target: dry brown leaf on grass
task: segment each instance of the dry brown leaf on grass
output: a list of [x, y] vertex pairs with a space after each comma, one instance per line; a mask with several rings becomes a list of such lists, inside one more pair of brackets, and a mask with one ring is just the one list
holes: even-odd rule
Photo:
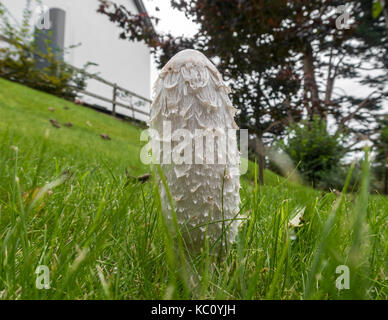
[[56, 121], [58, 120], [53, 119], [51, 119], [49, 120], [52, 125], [53, 126], [57, 128], [61, 128], [60, 124]]
[[106, 134], [100, 134], [101, 138], [105, 140], [111, 140], [110, 136]]
[[126, 175], [129, 181], [129, 179], [135, 180], [139, 182], [144, 183], [148, 181], [151, 177], [151, 174], [149, 173], [147, 173], [143, 175], [136, 177], [130, 175], [128, 171], [128, 169], [126, 169]]
[[23, 202], [28, 203], [30, 208], [37, 207], [37, 212], [41, 211], [41, 210], [45, 205], [45, 203], [48, 198], [53, 192], [52, 190], [56, 187], [62, 184], [73, 175], [67, 170], [65, 170], [60, 177], [48, 183], [42, 187], [36, 187], [23, 193]]
[[137, 176], [137, 180], [143, 183], [149, 180], [151, 176], [152, 175], [148, 173], [143, 175], [142, 175], [138, 177]]
[[288, 226], [294, 228], [303, 226], [304, 221], [303, 216], [303, 215], [305, 211], [305, 207], [301, 209], [300, 209], [298, 213], [289, 221]]

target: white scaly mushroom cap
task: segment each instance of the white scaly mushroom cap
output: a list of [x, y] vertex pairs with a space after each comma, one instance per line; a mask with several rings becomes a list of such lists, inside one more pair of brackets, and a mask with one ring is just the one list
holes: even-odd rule
[[[150, 127], [157, 130], [162, 141], [171, 139], [163, 136], [163, 121], [170, 121], [172, 132], [178, 129], [187, 129], [193, 137], [193, 162], [195, 158], [194, 146], [195, 129], [202, 129], [211, 132], [216, 131], [224, 137], [228, 137], [227, 143], [226, 164], [222, 164], [215, 149], [214, 164], [206, 164], [206, 159], [210, 153], [204, 139], [204, 164], [161, 164], [174, 204], [179, 225], [185, 225], [190, 232], [184, 234], [187, 242], [193, 249], [198, 249], [203, 246], [206, 230], [210, 246], [218, 239], [226, 239], [229, 244], [234, 241], [239, 223], [237, 219], [240, 199], [239, 192], [240, 185], [238, 168], [239, 158], [235, 130], [228, 133], [227, 129], [239, 129], [234, 120], [235, 110], [228, 96], [230, 89], [224, 82], [221, 75], [210, 61], [201, 52], [188, 49], [177, 53], [162, 69], [154, 86], [154, 100], [151, 108]], [[171, 220], [171, 209], [166, 192], [160, 182], [162, 205], [168, 220]], [[179, 142], [172, 142], [171, 146], [172, 150]], [[223, 227], [227, 229], [226, 236], [222, 234]], [[224, 224], [218, 221], [225, 219]], [[164, 155], [161, 151], [161, 160]]]

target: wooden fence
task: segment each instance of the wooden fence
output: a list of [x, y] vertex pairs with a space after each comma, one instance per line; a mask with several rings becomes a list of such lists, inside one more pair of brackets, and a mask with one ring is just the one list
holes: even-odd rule
[[[134, 107], [135, 103], [132, 101], [135, 99], [140, 100], [137, 104], [142, 106], [146, 105], [150, 105], [152, 101], [118, 85], [107, 80], [95, 74], [93, 74], [64, 62], [62, 63], [74, 71], [84, 74], [88, 79], [93, 79], [102, 83], [108, 86], [112, 87], [112, 97], [111, 99], [89, 91], [81, 89], [75, 86], [71, 86], [74, 90], [81, 94], [89, 96], [94, 98], [112, 104], [112, 110], [111, 112], [113, 116], [116, 116], [116, 107], [118, 106], [126, 109], [131, 111], [133, 119], [137, 120], [135, 116], [135, 112], [142, 114], [149, 117], [149, 111], [144, 110]], [[0, 36], [0, 41], [7, 42], [5, 43], [14, 44], [11, 40], [1, 35]], [[119, 98], [124, 99], [129, 101], [129, 104], [118, 101]]]
[[[133, 99], [136, 98], [141, 101], [145, 105], [150, 105], [152, 101], [133, 92], [107, 80], [97, 75], [86, 72], [83, 70], [73, 66], [69, 65], [69, 67], [78, 72], [84, 73], [89, 79], [93, 79], [102, 83], [108, 86], [112, 87], [112, 99], [84, 90], [82, 90], [76, 87], [73, 87], [76, 91], [80, 93], [112, 104], [112, 115], [115, 116], [116, 114], [116, 107], [119, 106], [132, 111], [132, 118], [135, 118], [135, 112], [148, 116], [149, 116], [149, 112], [139, 109], [134, 106]], [[118, 101], [121, 97], [130, 100], [130, 103], [128, 104]]]

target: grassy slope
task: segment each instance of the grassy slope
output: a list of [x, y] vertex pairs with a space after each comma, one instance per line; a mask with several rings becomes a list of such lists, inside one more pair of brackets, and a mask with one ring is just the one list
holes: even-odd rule
[[[127, 167], [138, 173], [145, 169], [139, 160], [138, 153], [140, 147], [139, 140], [140, 130], [121, 121], [76, 105], [47, 94], [34, 91], [7, 81], [0, 79], [0, 93], [1, 115], [0, 130], [14, 132], [19, 136], [23, 136], [38, 147], [47, 129], [51, 131], [48, 139], [49, 151], [59, 158], [66, 158], [73, 157], [77, 163], [82, 162], [88, 165], [99, 158], [108, 160], [111, 168], [120, 170]], [[52, 118], [56, 119], [62, 126], [61, 130], [54, 128], [48, 120]], [[113, 140], [108, 142], [100, 138], [100, 133], [107, 133]], [[72, 121], [73, 127], [69, 128], [62, 125]], [[50, 112], [47, 108], [54, 108], [55, 112]], [[66, 105], [70, 110], [64, 109]]]
[[[355, 207], [352, 197], [344, 198], [339, 206], [334, 220], [328, 219], [337, 197], [292, 184], [270, 172], [266, 172], [266, 186], [261, 188], [254, 187], [253, 165], [243, 180], [241, 213], [246, 217], [236, 246], [224, 261], [213, 264], [206, 253], [195, 259], [176, 256], [171, 247], [171, 239], [161, 223], [157, 192], [152, 181], [142, 185], [126, 177], [125, 170], [134, 176], [150, 171], [139, 161], [140, 141], [140, 129], [121, 121], [34, 90], [0, 79], [0, 298], [115, 298], [120, 299], [137, 298], [243, 298], [250, 299], [273, 298], [387, 298], [387, 200], [381, 197], [373, 197], [366, 216], [366, 199], [361, 198]], [[335, 267], [343, 263], [351, 268], [350, 290], [338, 291], [335, 286]], [[51, 290], [38, 290], [35, 286], [35, 267], [46, 264], [50, 268]], [[305, 206], [305, 224], [297, 230], [296, 241], [291, 239], [287, 221]], [[53, 117], [60, 123], [72, 122], [74, 127], [56, 129], [48, 122]], [[107, 133], [113, 141], [100, 139], [99, 133]], [[367, 224], [368, 238], [360, 231]], [[317, 276], [320, 280], [316, 290]]]

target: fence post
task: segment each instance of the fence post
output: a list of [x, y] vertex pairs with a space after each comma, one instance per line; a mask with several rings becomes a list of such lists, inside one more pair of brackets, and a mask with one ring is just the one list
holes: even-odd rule
[[116, 114], [116, 104], [117, 88], [117, 84], [115, 83], [113, 87], [113, 99], [112, 110], [112, 114], [115, 118]]
[[135, 119], [135, 114], [133, 104], [133, 98], [131, 95], [130, 99], [130, 103], [132, 111], [132, 117], [134, 121]]

